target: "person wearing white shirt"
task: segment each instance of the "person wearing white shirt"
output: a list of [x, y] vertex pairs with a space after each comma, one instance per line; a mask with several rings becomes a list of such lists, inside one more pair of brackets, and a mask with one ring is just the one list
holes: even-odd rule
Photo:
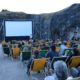
[[49, 76], [44, 79], [45, 80], [58, 80], [57, 76], [56, 75], [56, 74], [51, 75], [53, 76]]
[[69, 74], [68, 73], [68, 68], [65, 62], [60, 60], [61, 61], [57, 61], [53, 64], [54, 70], [54, 71], [53, 75], [45, 77], [45, 79], [43, 80], [67, 80]]
[[64, 42], [60, 45], [60, 50], [59, 55], [62, 55], [65, 49], [69, 48], [66, 46], [67, 44], [68, 43]]

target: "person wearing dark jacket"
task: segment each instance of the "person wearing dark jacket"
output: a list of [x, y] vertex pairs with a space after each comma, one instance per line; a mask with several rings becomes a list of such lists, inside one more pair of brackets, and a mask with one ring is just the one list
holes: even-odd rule
[[46, 57], [49, 58], [50, 58], [50, 60], [54, 59], [52, 58], [55, 57], [59, 56], [59, 53], [56, 52], [56, 48], [53, 44], [53, 46], [51, 46], [51, 51], [49, 52], [48, 53]]

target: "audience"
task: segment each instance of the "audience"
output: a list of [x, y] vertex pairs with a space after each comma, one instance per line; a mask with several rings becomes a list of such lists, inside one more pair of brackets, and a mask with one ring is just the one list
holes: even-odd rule
[[[51, 62], [54, 57], [58, 57], [62, 56], [63, 53], [65, 49], [68, 49], [67, 45], [66, 47], [67, 43], [65, 42], [64, 41], [61, 45], [61, 43], [58, 39], [57, 41], [56, 44], [57, 42], [60, 43], [60, 47], [58, 48], [60, 48], [60, 52], [58, 52], [60, 53], [56, 52], [56, 46], [58, 45], [54, 45], [52, 41], [48, 41], [46, 42], [42, 40], [37, 41], [39, 40], [32, 42], [34, 41], [31, 41], [27, 42], [29, 41], [19, 41], [17, 44], [17, 41], [13, 41], [12, 44], [12, 47], [18, 47], [18, 43], [20, 43], [19, 47], [20, 46], [22, 45], [23, 46], [21, 50], [24, 51], [32, 51], [33, 54], [32, 55], [31, 59], [29, 61], [27, 68], [27, 72], [29, 72], [30, 66], [33, 60], [38, 58], [39, 52], [41, 50], [47, 50], [48, 52], [46, 56], [46, 58], [47, 58], [51, 59], [49, 61], [50, 64]], [[68, 80], [72, 79], [72, 77], [74, 78], [75, 77], [79, 77], [80, 75], [80, 66], [77, 67], [79, 68], [73, 68], [69, 69], [66, 64], [65, 62], [58, 60], [60, 61], [56, 61], [53, 65], [54, 69], [54, 71], [53, 75], [45, 77], [45, 79], [43, 80]], [[69, 57], [69, 59], [73, 56], [80, 56], [80, 53], [77, 48], [75, 48], [71, 46], [68, 48], [72, 47], [73, 49], [73, 55], [72, 53]], [[9, 42], [5, 44], [7, 45], [7, 46], [11, 48], [10, 45], [11, 45]], [[35, 50], [33, 50], [33, 46], [34, 47], [38, 48]], [[78, 45], [78, 48], [80, 48], [80, 42]], [[74, 35], [73, 40], [76, 38]], [[69, 78], [69, 74], [72, 76], [71, 78], [70, 76]], [[70, 69], [70, 73], [68, 72]]]
[[62, 61], [57, 61], [53, 64], [54, 70], [54, 71], [53, 75], [49, 76], [48, 76], [43, 80], [66, 80], [67, 79], [69, 75], [68, 74], [68, 69], [66, 63]]

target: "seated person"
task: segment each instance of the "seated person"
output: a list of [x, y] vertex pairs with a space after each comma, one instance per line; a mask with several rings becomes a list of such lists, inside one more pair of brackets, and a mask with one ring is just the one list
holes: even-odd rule
[[56, 47], [55, 46], [51, 46], [51, 51], [49, 52], [48, 53], [46, 57], [49, 58], [50, 58], [51, 61], [53, 58], [54, 57], [60, 56], [59, 55], [56, 51]]
[[15, 44], [12, 44], [13, 49], [14, 48], [18, 47], [18, 44], [14, 43]]
[[78, 41], [79, 41], [79, 37], [77, 33], [77, 31], [75, 31], [73, 36], [72, 39], [73, 42]]
[[67, 45], [67, 42], [65, 40], [60, 46], [60, 50], [59, 55], [62, 55], [64, 51], [64, 50], [68, 48], [66, 45]]
[[22, 51], [25, 52], [29, 51], [28, 47], [23, 47]]
[[28, 73], [32, 62], [33, 62], [33, 60], [38, 58], [39, 51], [36, 50], [33, 54], [33, 55], [29, 61], [27, 67], [27, 73], [30, 74]]
[[78, 48], [74, 48], [73, 51], [72, 57], [73, 56], [79, 56], [80, 54], [78, 50], [76, 49]]
[[73, 56], [80, 56], [80, 54], [78, 50], [76, 49], [78, 48], [74, 48], [73, 50], [73, 54], [71, 54], [69, 55], [69, 59]]
[[78, 50], [76, 49], [78, 48], [74, 48], [73, 51], [73, 53], [69, 55], [68, 59], [65, 61], [68, 62], [71, 58], [73, 56], [80, 56], [80, 54]]
[[77, 69], [79, 72], [79, 77], [80, 75], [80, 65]]
[[71, 76], [75, 78], [75, 77], [79, 77], [79, 72], [76, 68], [72, 67], [70, 70], [70, 72]]
[[57, 61], [53, 64], [54, 70], [54, 71], [53, 75], [49, 76], [48, 76], [43, 80], [66, 80], [68, 77], [68, 70], [67, 66], [65, 62], [60, 60], [61, 61]]

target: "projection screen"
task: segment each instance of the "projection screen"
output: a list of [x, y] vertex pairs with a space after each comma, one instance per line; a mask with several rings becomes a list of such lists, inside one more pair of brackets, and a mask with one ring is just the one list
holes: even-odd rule
[[28, 36], [32, 37], [32, 21], [5, 21], [5, 36], [8, 37], [13, 37], [16, 36], [14, 37], [21, 36]]

